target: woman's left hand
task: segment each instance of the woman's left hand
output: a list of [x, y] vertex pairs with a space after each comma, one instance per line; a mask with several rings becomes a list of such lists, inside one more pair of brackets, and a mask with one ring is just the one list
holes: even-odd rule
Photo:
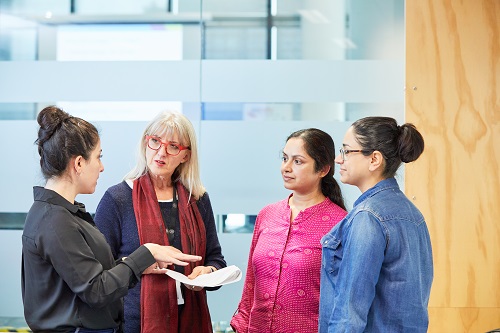
[[[208, 274], [215, 270], [216, 269], [211, 266], [196, 266], [188, 277], [190, 279], [194, 279], [200, 275], [204, 274]], [[186, 288], [190, 290], [197, 291], [199, 291], [203, 289], [203, 287], [189, 285], [185, 283]]]
[[193, 270], [191, 274], [187, 276], [190, 279], [194, 279], [200, 275], [204, 274], [208, 274], [215, 270], [212, 266], [196, 266]]
[[187, 289], [193, 291], [200, 291], [204, 288], [203, 287], [190, 285], [188, 284], [184, 284]]

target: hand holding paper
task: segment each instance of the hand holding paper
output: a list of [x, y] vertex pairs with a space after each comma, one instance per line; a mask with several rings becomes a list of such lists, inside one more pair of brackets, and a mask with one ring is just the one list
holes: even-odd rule
[[204, 287], [215, 287], [236, 282], [240, 280], [242, 276], [241, 270], [235, 265], [232, 265], [225, 268], [220, 269], [212, 273], [200, 275], [194, 279], [190, 279], [186, 276], [182, 274], [172, 270], [167, 269], [166, 274], [172, 278], [182, 283], [193, 286]]

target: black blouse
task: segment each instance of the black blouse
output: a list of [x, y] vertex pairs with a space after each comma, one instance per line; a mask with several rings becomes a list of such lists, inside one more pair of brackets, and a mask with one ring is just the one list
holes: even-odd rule
[[34, 332], [71, 332], [77, 327], [97, 329], [114, 328], [119, 327], [123, 320], [123, 311], [122, 298], [139, 280], [143, 271], [156, 261], [146, 247], [142, 246], [125, 259], [115, 262], [110, 248], [101, 232], [96, 228], [91, 216], [85, 210], [84, 205], [77, 202], [72, 204], [55, 192], [41, 187], [34, 187], [34, 202], [27, 216], [22, 238], [22, 294], [26, 321]]

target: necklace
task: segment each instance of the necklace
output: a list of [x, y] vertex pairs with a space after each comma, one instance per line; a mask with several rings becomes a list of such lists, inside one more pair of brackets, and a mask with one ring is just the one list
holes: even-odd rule
[[173, 188], [173, 200], [172, 207], [169, 212], [167, 216], [163, 215], [163, 219], [167, 235], [169, 242], [170, 245], [173, 245], [174, 237], [175, 233], [175, 229], [178, 222], [178, 201], [176, 193], [176, 186], [174, 183]]

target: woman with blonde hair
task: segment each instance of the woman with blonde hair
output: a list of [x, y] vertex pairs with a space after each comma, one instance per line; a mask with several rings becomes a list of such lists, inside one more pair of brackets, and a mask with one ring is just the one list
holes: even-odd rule
[[[197, 142], [194, 129], [191, 123], [184, 115], [174, 112], [163, 112], [156, 116], [146, 127], [140, 139], [137, 164], [125, 177], [123, 181], [107, 190], [98, 206], [95, 217], [96, 224], [103, 233], [110, 244], [115, 257], [127, 256], [132, 249], [143, 243], [152, 242], [172, 246], [183, 251], [203, 257], [201, 262], [187, 266], [175, 266], [175, 270], [193, 279], [201, 274], [207, 274], [226, 266], [217, 235], [214, 217], [209, 197], [201, 182], [199, 172]], [[211, 332], [211, 321], [208, 308], [205, 289], [188, 285], [182, 285], [165, 275], [152, 274], [143, 277], [142, 282], [125, 299], [125, 333], [170, 332]]]

